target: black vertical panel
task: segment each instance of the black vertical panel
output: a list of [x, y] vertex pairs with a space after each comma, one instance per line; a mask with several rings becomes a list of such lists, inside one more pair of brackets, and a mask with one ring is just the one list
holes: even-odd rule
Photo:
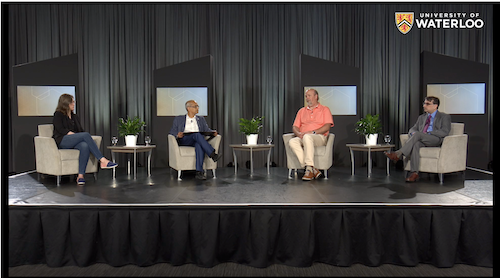
[[343, 85], [357, 85], [357, 94], [356, 115], [348, 116], [333, 116], [334, 127], [329, 130], [335, 135], [334, 148], [334, 166], [345, 166], [350, 165], [350, 155], [348, 149], [345, 145], [349, 143], [360, 143], [360, 136], [353, 131], [354, 125], [360, 118], [360, 72], [359, 68], [354, 67], [302, 54], [300, 55], [300, 70], [302, 94], [304, 87]]
[[213, 124], [213, 120], [211, 115], [214, 111], [215, 104], [212, 101], [212, 55], [207, 56], [159, 69], [154, 70], [154, 89], [151, 108], [152, 112], [152, 127], [150, 130], [152, 139], [156, 145], [156, 149], [154, 157], [154, 167], [168, 167], [168, 153], [167, 136], [172, 126], [174, 117], [164, 116], [157, 116], [157, 101], [156, 88], [161, 87], [208, 87], [208, 114], [205, 118], [210, 128], [217, 129]]
[[[17, 103], [17, 86], [37, 86], [60, 85], [75, 86], [76, 101], [80, 98], [78, 87], [78, 82], [79, 78], [78, 71], [78, 54], [73, 54], [52, 59], [42, 61], [19, 65], [13, 67], [13, 86], [11, 98], [12, 135], [13, 151], [13, 155], [12, 172], [18, 173], [33, 170], [35, 169], [34, 136], [38, 135], [38, 125], [43, 124], [52, 123], [52, 116], [27, 116], [19, 117]], [[84, 111], [84, 103], [79, 101], [77, 111]]]
[[[488, 106], [489, 65], [425, 51], [421, 54], [422, 64], [422, 95], [421, 100], [427, 95], [427, 84], [447, 84], [470, 83], [485, 83], [485, 114], [451, 114], [451, 121], [465, 123], [464, 132], [469, 135], [468, 142], [467, 166], [486, 170], [488, 162], [493, 159], [492, 153], [489, 149], [490, 142], [489, 141], [491, 130], [488, 123]], [[419, 109], [423, 114], [423, 107]]]

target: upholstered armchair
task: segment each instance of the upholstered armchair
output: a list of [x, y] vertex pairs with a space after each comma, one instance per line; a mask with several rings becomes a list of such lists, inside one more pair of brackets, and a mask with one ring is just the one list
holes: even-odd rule
[[[52, 137], [54, 128], [52, 124], [43, 124], [38, 126], [38, 136], [34, 136], [35, 151], [36, 171], [40, 174], [55, 175], [57, 185], [60, 186], [60, 177], [63, 175], [77, 175], [78, 173], [79, 164], [78, 160], [80, 151], [75, 149], [58, 149], [55, 141]], [[97, 159], [91, 153], [89, 159], [86, 169], [86, 173], [94, 173], [94, 178], [97, 179], [97, 174], [99, 167]], [[93, 135], [92, 137], [98, 147], [101, 145], [102, 137]]]
[[[182, 180], [181, 177], [181, 172], [184, 170], [196, 170], [196, 165], [195, 148], [190, 146], [179, 146], [175, 136], [169, 134], [167, 139], [168, 143], [169, 162], [169, 166], [174, 169], [178, 171], [178, 180]], [[213, 178], [216, 178], [216, 173], [217, 163], [207, 156], [206, 155], [203, 164], [203, 169], [206, 170], [210, 169], [213, 173]], [[219, 148], [221, 141], [221, 135], [218, 135], [208, 141], [208, 142], [215, 150], [217, 154], [219, 152]]]
[[[445, 137], [440, 147], [424, 147], [420, 149], [420, 159], [419, 172], [439, 173], [438, 174], [441, 185], [443, 182], [443, 174], [448, 173], [462, 171], [466, 170], [467, 147], [468, 139], [468, 135], [464, 133], [464, 123], [451, 123], [451, 129], [449, 135]], [[410, 158], [405, 157], [403, 160], [404, 162], [404, 167], [405, 171], [410, 171]], [[400, 134], [400, 141], [403, 147], [409, 138], [408, 134]]]
[[[314, 161], [314, 165], [316, 169], [324, 170], [325, 179], [328, 179], [328, 169], [332, 166], [333, 162], [333, 149], [335, 134], [329, 133], [328, 136], [327, 143], [325, 146], [321, 146], [315, 147]], [[288, 133], [283, 135], [283, 139], [287, 158], [287, 167], [289, 170], [288, 176], [291, 180], [291, 174], [293, 169], [295, 169], [295, 176], [297, 173], [297, 169], [303, 169], [297, 157], [288, 144], [291, 138], [295, 137], [294, 133]]]

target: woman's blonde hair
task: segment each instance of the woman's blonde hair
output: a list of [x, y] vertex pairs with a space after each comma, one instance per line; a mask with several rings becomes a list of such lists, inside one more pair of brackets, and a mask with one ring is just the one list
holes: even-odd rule
[[64, 114], [65, 115], [67, 115], [71, 112], [69, 106], [73, 101], [73, 96], [68, 94], [62, 94], [59, 99], [58, 104], [56, 110]]

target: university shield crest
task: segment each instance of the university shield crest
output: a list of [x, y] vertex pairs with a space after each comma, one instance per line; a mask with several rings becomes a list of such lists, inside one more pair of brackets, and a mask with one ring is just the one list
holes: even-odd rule
[[398, 29], [402, 34], [407, 34], [411, 29], [413, 25], [414, 21], [414, 12], [396, 12], [395, 15], [395, 22]]

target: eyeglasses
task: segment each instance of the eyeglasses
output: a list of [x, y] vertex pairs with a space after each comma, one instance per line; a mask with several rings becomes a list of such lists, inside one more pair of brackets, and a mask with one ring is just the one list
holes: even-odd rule
[[199, 105], [195, 105], [197, 106], [189, 106], [187, 107], [199, 108]]
[[436, 105], [433, 103], [427, 102], [423, 102], [423, 105], [427, 106], [430, 105]]

